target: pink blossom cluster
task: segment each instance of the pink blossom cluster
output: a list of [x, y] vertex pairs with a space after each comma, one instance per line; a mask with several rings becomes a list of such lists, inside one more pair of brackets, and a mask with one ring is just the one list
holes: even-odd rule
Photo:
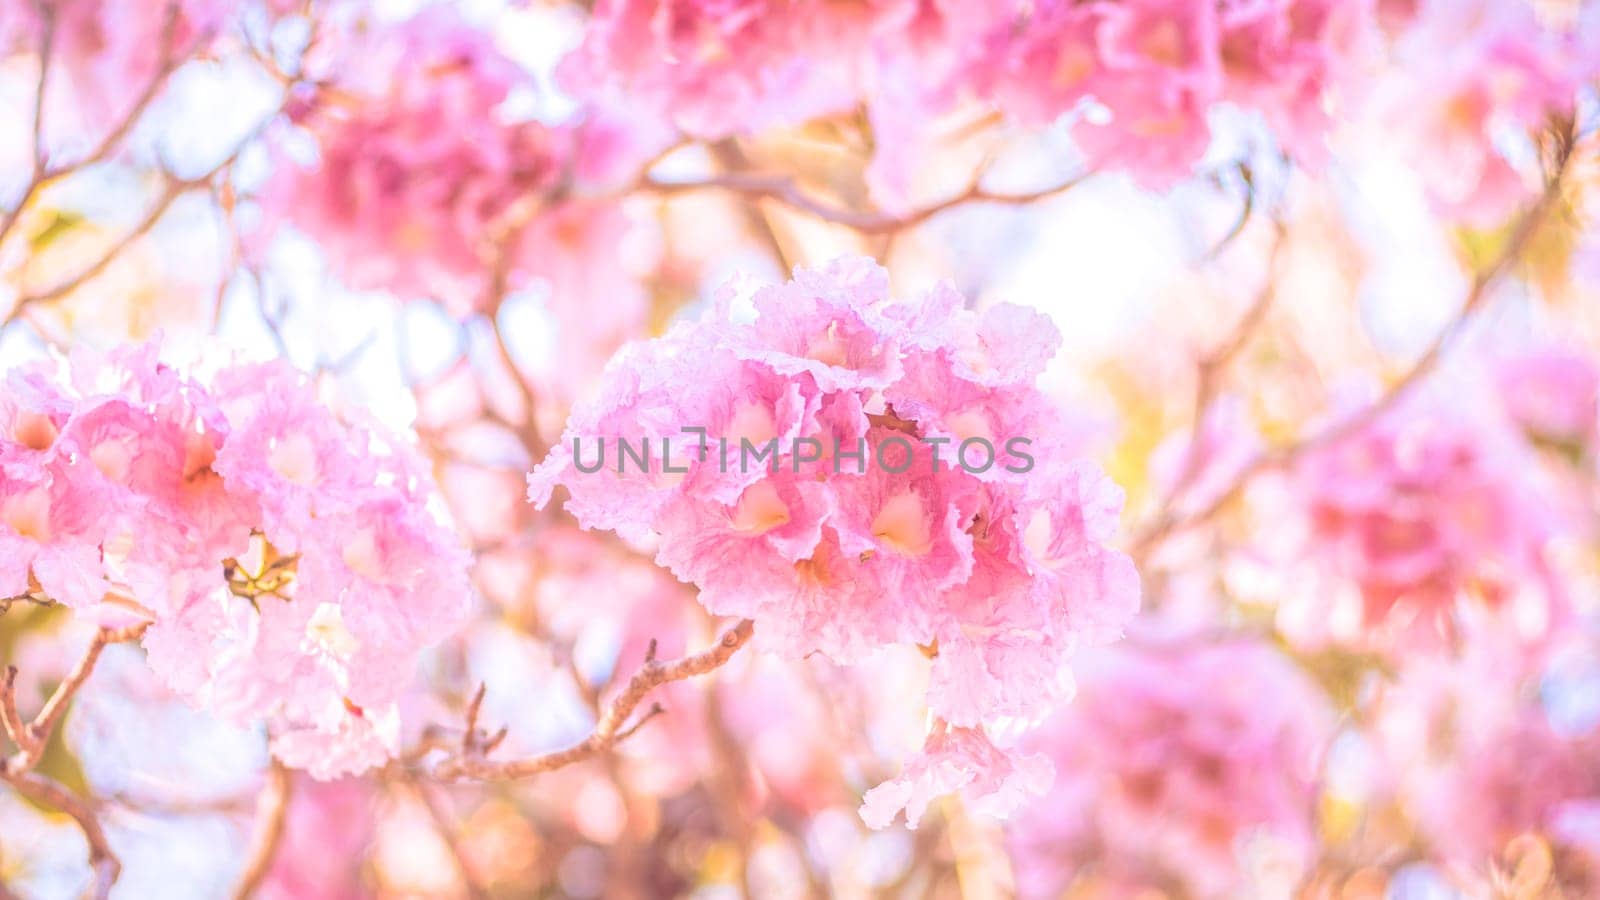
[[1579, 347], [1555, 344], [1535, 347], [1499, 360], [1494, 370], [1495, 385], [1510, 417], [1533, 440], [1580, 452], [1600, 436], [1600, 365]]
[[319, 243], [336, 277], [355, 289], [388, 291], [407, 299], [437, 299], [459, 314], [490, 305], [507, 291], [542, 281], [583, 345], [600, 344], [606, 353], [642, 323], [644, 296], [638, 284], [610, 258], [634, 225], [618, 202], [577, 196], [573, 186], [610, 181], [638, 151], [633, 130], [591, 119], [557, 125], [514, 117], [507, 101], [534, 89], [532, 75], [498, 49], [491, 34], [460, 19], [449, 7], [433, 6], [407, 20], [330, 42], [312, 65], [328, 71], [332, 85], [296, 110], [295, 120], [316, 139], [317, 159], [307, 167], [285, 160], [261, 197], [270, 235], [278, 223], [289, 223]]
[[1479, 0], [1424, 0], [1395, 46], [1398, 65], [1393, 75], [1377, 87], [1376, 102], [1387, 132], [1415, 164], [1432, 199], [1445, 214], [1481, 226], [1494, 225], [1510, 214], [1535, 190], [1501, 150], [1505, 135], [1535, 131], [1553, 117], [1572, 114], [1578, 88], [1597, 73], [1592, 51], [1583, 48], [1579, 34], [1552, 28], [1539, 19], [1532, 4]]
[[1570, 645], [1547, 657], [1530, 657], [1502, 634], [1477, 634], [1457, 658], [1419, 658], [1379, 695], [1371, 734], [1387, 775], [1382, 787], [1412, 811], [1429, 843], [1442, 859], [1470, 870], [1502, 855], [1516, 838], [1535, 832], [1569, 850], [1587, 855], [1592, 877], [1600, 858], [1600, 734], [1593, 722], [1558, 725], [1538, 695], [1537, 682], [1546, 662], [1559, 662], [1576, 648]]
[[266, 721], [276, 756], [321, 778], [364, 770], [396, 753], [400, 729], [395, 705], [420, 651], [457, 625], [467, 612], [466, 555], [429, 509], [427, 474], [410, 449], [372, 428], [344, 424], [324, 406], [304, 376], [284, 364], [233, 365], [203, 385], [158, 362], [154, 344], [100, 356], [79, 352], [68, 365], [23, 367], [12, 372], [0, 397], [0, 596], [50, 600], [110, 624], [151, 621], [143, 639], [150, 664], [175, 691], [231, 721]]
[[1099, 896], [1137, 896], [1156, 888], [1196, 897], [1278, 896], [1249, 883], [1251, 859], [1270, 858], [1285, 868], [1303, 871], [1316, 853], [1315, 802], [1322, 754], [1332, 734], [1333, 715], [1319, 689], [1274, 648], [1242, 636], [1211, 641], [1197, 634], [1138, 638], [1084, 654], [1075, 668], [1080, 690], [1072, 702], [1024, 742], [1053, 761], [1058, 775], [1050, 792], [1027, 807], [1008, 827], [1020, 897], [1059, 897], [1078, 887]]
[[496, 48], [491, 37], [437, 6], [403, 23], [352, 38], [336, 57], [352, 70], [337, 72], [341, 89], [352, 93], [347, 102], [335, 95], [302, 109], [297, 119], [317, 138], [319, 158], [311, 169], [284, 164], [262, 200], [269, 220], [287, 220], [321, 244], [336, 275], [353, 288], [385, 290], [412, 297], [435, 297], [459, 308], [471, 308], [488, 288], [485, 277], [519, 199], [533, 200], [559, 183], [572, 135], [535, 123], [505, 123], [500, 109], [515, 88], [529, 84], [528, 74]]
[[[714, 614], [752, 618], [761, 643], [793, 658], [815, 652], [849, 663], [886, 644], [918, 645], [933, 658], [928, 705], [941, 724], [930, 741], [943, 747], [970, 733], [987, 745], [982, 725], [1000, 717], [1035, 717], [1048, 712], [1065, 691], [1065, 662], [1076, 647], [1116, 637], [1138, 605], [1138, 580], [1130, 559], [1105, 545], [1116, 526], [1123, 493], [1090, 463], [1072, 458], [1074, 439], [1061, 414], [1033, 384], [1060, 339], [1046, 317], [1009, 304], [971, 313], [960, 295], [943, 285], [911, 300], [891, 299], [886, 271], [869, 260], [846, 258], [755, 292], [753, 320], [737, 315], [733, 290], [724, 290], [706, 318], [678, 325], [664, 337], [626, 348], [608, 369], [598, 398], [576, 408], [560, 443], [530, 477], [530, 497], [542, 506], [560, 485], [570, 494], [566, 507], [585, 527], [615, 530], [630, 540], [656, 542], [656, 560], [700, 589], [700, 602]], [[640, 467], [620, 451], [623, 443], [647, 458]], [[751, 464], [746, 447], [771, 450]], [[962, 757], [986, 765], [985, 752]]]
[[1205, 0], [1122, 0], [1086, 3], [1048, 0], [1022, 5], [1007, 25], [992, 34], [984, 53], [973, 62], [972, 79], [1001, 109], [1025, 122], [1045, 124], [1092, 101], [1102, 112], [1076, 117], [1071, 133], [1094, 166], [1125, 168], [1146, 184], [1161, 188], [1187, 176], [1209, 145], [1208, 111], [1223, 101], [1264, 115], [1285, 148], [1298, 158], [1315, 161], [1324, 155], [1322, 143], [1330, 124], [1329, 107], [1369, 24], [1367, 4], [1349, 0], [1268, 0], [1264, 3]]
[[1446, 396], [1442, 388], [1416, 395], [1352, 433], [1302, 456], [1283, 483], [1262, 488], [1263, 511], [1272, 520], [1268, 554], [1289, 574], [1280, 611], [1285, 632], [1315, 643], [1327, 639], [1376, 647], [1433, 642], [1456, 635], [1461, 616], [1485, 612], [1536, 624], [1536, 633], [1547, 635], [1568, 607], [1547, 551], [1563, 529], [1561, 509], [1534, 456], [1515, 426], [1493, 407], [1470, 409]]
[[1101, 2], [918, 2], [890, 0], [847, 6], [817, 2], [772, 3], [762, 0], [617, 0], [598, 4], [583, 46], [567, 63], [574, 89], [599, 97], [608, 92], [662, 113], [693, 136], [714, 137], [846, 111], [869, 93], [896, 105], [911, 97], [930, 117], [965, 99], [978, 98], [1025, 124], [1047, 124], [1092, 100], [1110, 115], [1078, 119], [1073, 130], [1093, 164], [1127, 169], [1148, 184], [1165, 185], [1186, 176], [1208, 145], [1207, 109], [1223, 100], [1263, 113], [1295, 154], [1319, 157], [1330, 97], [1368, 22], [1367, 5], [1349, 0], [1275, 0], [1247, 4], [1212, 0], [1120, 0]]

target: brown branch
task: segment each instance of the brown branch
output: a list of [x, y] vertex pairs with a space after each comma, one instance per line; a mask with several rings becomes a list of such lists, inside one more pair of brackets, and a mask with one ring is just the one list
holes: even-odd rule
[[109, 246], [92, 262], [53, 286], [36, 293], [27, 294], [17, 299], [12, 308], [0, 322], [0, 329], [10, 325], [30, 306], [51, 301], [65, 295], [103, 272], [133, 243], [147, 234], [160, 220], [179, 196], [202, 183], [195, 180], [179, 179], [168, 183], [158, 200], [149, 208], [138, 223]]
[[641, 188], [659, 193], [670, 194], [712, 189], [726, 190], [755, 199], [772, 199], [821, 219], [867, 234], [893, 233], [918, 225], [939, 214], [961, 205], [980, 203], [1011, 205], [1026, 205], [1066, 192], [1089, 176], [1079, 175], [1060, 184], [1034, 191], [1013, 194], [991, 192], [975, 182], [958, 194], [900, 216], [843, 209], [813, 198], [788, 176], [732, 172], [715, 175], [693, 181], [663, 181], [649, 175], [641, 181]]
[[664, 684], [708, 673], [725, 664], [753, 635], [753, 622], [743, 620], [722, 635], [716, 645], [706, 651], [669, 662], [657, 661], [653, 642], [644, 663], [601, 715], [592, 733], [582, 741], [569, 748], [518, 760], [495, 762], [485, 758], [498, 739], [481, 743], [476, 722], [478, 702], [469, 707], [468, 727], [460, 753], [441, 761], [432, 768], [431, 776], [443, 780], [469, 778], [481, 780], [511, 780], [555, 770], [589, 758], [608, 750], [637, 731], [639, 727], [659, 713], [659, 706], [653, 706], [636, 722], [629, 726], [629, 719], [651, 691]]
[[[14, 745], [21, 749], [30, 745], [28, 736], [29, 732], [27, 724], [22, 720], [15, 702], [15, 680], [19, 672], [14, 665], [8, 665], [0, 682], [0, 722], [6, 735]], [[4, 771], [4, 762], [0, 762], [0, 771]]]
[[32, 172], [14, 206], [0, 218], [0, 241], [2, 241], [20, 219], [27, 205], [47, 181], [43, 122], [48, 83], [48, 77], [55, 43], [56, 11], [52, 4], [37, 4], [37, 11], [41, 18], [39, 57], [39, 77], [34, 96], [32, 130]]
[[17, 223], [31, 200], [48, 184], [79, 170], [98, 164], [108, 158], [141, 118], [167, 79], [183, 61], [186, 55], [176, 53], [176, 38], [181, 6], [174, 0], [168, 4], [162, 37], [162, 54], [156, 71], [126, 112], [89, 155], [62, 165], [50, 166], [43, 145], [43, 115], [49, 65], [52, 53], [55, 20], [54, 3], [40, 3], [43, 19], [40, 77], [35, 97], [33, 132], [33, 171], [14, 206], [0, 217], [0, 242], [4, 239]]
[[59, 783], [38, 773], [26, 772], [0, 772], [0, 779], [10, 784], [21, 794], [36, 803], [57, 809], [74, 819], [84, 834], [89, 850], [89, 863], [95, 874], [92, 895], [99, 900], [106, 898], [121, 871], [121, 864], [110, 848], [104, 831], [90, 802], [76, 795]]
[[[228, 171], [277, 118], [292, 98], [296, 84], [287, 85], [276, 107], [247, 133], [222, 160], [200, 175], [183, 178], [164, 168], [162, 172], [166, 182], [159, 197], [135, 226], [112, 244], [95, 260], [74, 274], [43, 291], [18, 297], [11, 308], [0, 320], [0, 330], [4, 330], [17, 320], [32, 306], [59, 298], [100, 274], [129, 246], [152, 230], [179, 197], [195, 189], [211, 186], [217, 177]], [[104, 160], [134, 125], [157, 94], [162, 83], [183, 60], [186, 55], [174, 52], [174, 42], [180, 7], [176, 1], [168, 5], [168, 18], [164, 31], [162, 60], [155, 75], [135, 102], [129, 113], [89, 156], [62, 167], [36, 172], [18, 203], [0, 222], [1, 239], [21, 215], [28, 200], [43, 184]], [[203, 36], [196, 40], [195, 46], [201, 46], [207, 38]]]
[[37, 764], [56, 725], [74, 696], [91, 674], [105, 646], [139, 637], [144, 633], [147, 623], [121, 629], [100, 628], [79, 660], [55, 689], [31, 722], [24, 725], [15, 704], [14, 683], [16, 667], [9, 667], [0, 683], [0, 717], [4, 722], [6, 732], [18, 748], [18, 752], [0, 763], [0, 774], [14, 776], [28, 772]]
[[237, 900], [253, 896], [270, 870], [285, 831], [285, 826], [292, 785], [289, 770], [274, 758], [267, 769], [266, 780], [257, 798], [254, 831], [250, 850], [244, 867], [230, 895]]
[[1196, 362], [1196, 391], [1189, 443], [1181, 470], [1162, 505], [1166, 509], [1182, 498], [1199, 474], [1204, 461], [1204, 432], [1206, 419], [1216, 398], [1221, 377], [1231, 363], [1248, 344], [1265, 317], [1275, 298], [1277, 274], [1285, 241], [1285, 230], [1279, 222], [1269, 259], [1265, 283], [1242, 317], [1223, 341]]
[[1265, 472], [1287, 468], [1308, 453], [1329, 446], [1364, 429], [1393, 409], [1436, 369], [1445, 354], [1490, 296], [1492, 286], [1514, 265], [1562, 197], [1563, 181], [1576, 146], [1570, 120], [1555, 130], [1553, 157], [1542, 193], [1519, 218], [1494, 260], [1477, 272], [1456, 316], [1443, 328], [1423, 354], [1375, 402], [1296, 443], [1260, 454], [1236, 474], [1232, 482], [1212, 501], [1191, 514], [1180, 514], [1170, 506], [1133, 536], [1129, 551], [1140, 558], [1169, 534], [1208, 521], [1241, 496], [1252, 480]]
[[34, 97], [32, 129], [32, 148], [34, 172], [37, 177], [44, 170], [46, 163], [44, 144], [44, 111], [47, 95], [49, 69], [54, 55], [57, 21], [57, 10], [53, 4], [39, 3], [36, 8], [41, 19], [39, 58], [39, 78]]

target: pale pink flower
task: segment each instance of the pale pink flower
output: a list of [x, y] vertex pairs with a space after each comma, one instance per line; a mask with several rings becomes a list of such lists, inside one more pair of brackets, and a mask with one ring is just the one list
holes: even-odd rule
[[1330, 638], [1346, 644], [1393, 649], [1419, 642], [1436, 644], [1456, 633], [1461, 614], [1478, 607], [1494, 613], [1537, 611], [1546, 634], [1564, 617], [1568, 603], [1547, 557], [1547, 545], [1563, 528], [1554, 499], [1534, 457], [1512, 424], [1491, 408], [1467, 405], [1440, 387], [1415, 394], [1351, 434], [1303, 455], [1282, 482], [1265, 482], [1257, 495], [1270, 525], [1262, 534], [1269, 560], [1286, 578], [1280, 593], [1280, 622], [1295, 639], [1316, 643]]
[[1304, 867], [1315, 850], [1314, 813], [1317, 775], [1325, 745], [1332, 735], [1333, 714], [1314, 684], [1271, 647], [1240, 638], [1211, 642], [1196, 636], [1143, 637], [1085, 654], [1076, 668], [1079, 690], [1073, 702], [1022, 743], [1022, 750], [1046, 754], [1058, 772], [1055, 786], [1008, 825], [1022, 897], [1059, 896], [1075, 883], [1162, 886], [1179, 884], [1199, 898], [1241, 896], [1246, 892], [1244, 859], [1254, 845], [1270, 843], [1276, 852]]
[[0, 407], [0, 588], [8, 597], [36, 592], [104, 621], [107, 607], [152, 623], [144, 638], [149, 662], [171, 688], [230, 721], [267, 720], [281, 757], [322, 777], [366, 769], [397, 752], [398, 724], [393, 708], [418, 653], [460, 624], [469, 602], [465, 552], [426, 508], [430, 488], [412, 449], [372, 429], [346, 424], [318, 401], [307, 379], [283, 364], [231, 366], [203, 386], [160, 364], [150, 344], [99, 357], [85, 351], [62, 365], [19, 370], [8, 378], [8, 400]]
[[[568, 508], [585, 527], [615, 530], [633, 540], [658, 542], [657, 560], [700, 589], [700, 601], [714, 614], [754, 618], [758, 643], [794, 657], [818, 651], [848, 663], [885, 644], [923, 645], [934, 658], [929, 707], [953, 728], [970, 729], [998, 716], [1039, 716], [1062, 695], [1064, 663], [1078, 644], [1114, 639], [1137, 606], [1138, 579], [1127, 557], [1108, 548], [1123, 496], [1095, 467], [1064, 452], [1074, 444], [1065, 421], [1031, 384], [1059, 341], [1047, 319], [1009, 306], [973, 314], [946, 288], [909, 302], [890, 298], [885, 272], [866, 260], [841, 260], [756, 294], [754, 320], [737, 319], [726, 294], [705, 321], [682, 323], [664, 338], [628, 348], [609, 368], [596, 401], [578, 406], [560, 443], [530, 477], [530, 496], [542, 505], [558, 484], [569, 490]], [[621, 439], [638, 459], [618, 453]]]
[[908, 828], [916, 828], [931, 801], [959, 791], [972, 811], [996, 818], [1005, 818], [1033, 797], [1046, 793], [1054, 773], [1048, 758], [1039, 754], [1024, 754], [994, 745], [982, 728], [954, 728], [939, 720], [933, 727], [922, 750], [905, 764], [900, 776], [865, 792], [860, 816], [872, 828], [885, 828], [904, 810]]
[[483, 301], [493, 256], [511, 228], [514, 203], [533, 201], [560, 181], [571, 135], [538, 123], [506, 123], [500, 109], [515, 88], [528, 86], [530, 77], [497, 49], [489, 35], [462, 22], [444, 7], [434, 7], [410, 20], [351, 40], [327, 63], [354, 97], [317, 103], [298, 118], [318, 140], [318, 160], [308, 169], [283, 159], [262, 196], [268, 222], [287, 221], [320, 243], [335, 273], [352, 288], [390, 291], [409, 298], [435, 297], [462, 311]]
[[291, 785], [282, 839], [259, 890], [259, 896], [273, 900], [353, 900], [371, 893], [362, 876], [362, 865], [375, 831], [378, 798], [372, 785], [352, 779], [323, 782], [296, 776]]
[[1600, 369], [1592, 355], [1574, 347], [1550, 346], [1530, 350], [1497, 362], [1494, 374], [1502, 399], [1515, 422], [1536, 438], [1582, 447], [1593, 439], [1600, 410]]
[[1372, 737], [1391, 774], [1387, 788], [1415, 819], [1434, 853], [1443, 861], [1481, 872], [1512, 840], [1526, 833], [1540, 834], [1591, 852], [1582, 813], [1600, 800], [1600, 766], [1596, 766], [1597, 736], [1593, 729], [1573, 734], [1556, 729], [1536, 695], [1541, 657], [1531, 657], [1500, 633], [1485, 632], [1473, 635], [1459, 657], [1416, 660], [1379, 694]]
[[867, 16], [854, 17], [849, 10], [835, 12], [815, 4], [795, 4], [762, 0], [602, 0], [596, 5], [581, 48], [565, 61], [560, 74], [567, 85], [582, 95], [603, 98], [608, 92], [669, 119], [690, 134], [710, 139], [847, 109], [853, 99], [859, 62], [840, 50], [862, 44]]
[[1163, 188], [1188, 176], [1211, 142], [1206, 117], [1215, 102], [1230, 101], [1264, 115], [1287, 150], [1300, 159], [1317, 162], [1329, 123], [1325, 110], [1335, 93], [1366, 25], [1365, 5], [1337, 0], [1257, 0], [1219, 3], [1208, 0], [1140, 0], [1122, 3], [1045, 2], [1020, 6], [1012, 23], [990, 32], [984, 52], [973, 58], [968, 75], [979, 93], [1008, 115], [1028, 124], [1044, 125], [1073, 112], [1072, 132], [1093, 167], [1127, 171], [1148, 187]]
[[1549, 117], [1571, 110], [1585, 63], [1571, 35], [1542, 26], [1531, 6], [1518, 3], [1437, 1], [1424, 3], [1397, 46], [1397, 74], [1379, 86], [1376, 100], [1385, 132], [1413, 162], [1441, 213], [1481, 227], [1499, 224], [1536, 190], [1496, 147], [1502, 132], [1530, 133], [1544, 125]]

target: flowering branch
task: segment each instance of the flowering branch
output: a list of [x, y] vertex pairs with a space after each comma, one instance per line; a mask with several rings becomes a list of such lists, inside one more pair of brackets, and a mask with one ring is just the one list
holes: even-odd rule
[[233, 889], [231, 896], [242, 900], [253, 895], [270, 869], [285, 830], [285, 822], [291, 791], [291, 782], [288, 769], [274, 758], [269, 764], [266, 782], [257, 798], [254, 835], [245, 865]]
[[468, 709], [466, 730], [459, 753], [436, 764], [431, 773], [434, 778], [449, 780], [466, 777], [482, 780], [511, 780], [555, 770], [607, 751], [636, 732], [651, 719], [665, 710], [655, 703], [630, 725], [628, 721], [650, 692], [661, 685], [708, 673], [724, 665], [753, 635], [753, 622], [742, 620], [722, 635], [716, 645], [700, 653], [667, 662], [657, 661], [653, 641], [644, 663], [600, 717], [592, 733], [580, 743], [566, 749], [512, 761], [492, 762], [485, 757], [504, 739], [504, 729], [486, 738], [476, 725], [484, 691], [481, 687]]

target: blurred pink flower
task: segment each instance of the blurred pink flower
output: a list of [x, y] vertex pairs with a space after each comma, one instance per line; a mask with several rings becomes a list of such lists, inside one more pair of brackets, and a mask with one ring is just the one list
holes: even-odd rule
[[1468, 643], [1460, 657], [1416, 660], [1379, 695], [1372, 735], [1391, 772], [1391, 791], [1417, 820], [1433, 851], [1445, 862], [1476, 872], [1506, 851], [1509, 842], [1526, 833], [1535, 833], [1594, 853], [1584, 811], [1600, 800], [1600, 770], [1595, 733], [1559, 733], [1532, 692], [1543, 657], [1531, 657], [1499, 634], [1484, 632]]
[[1600, 408], [1600, 367], [1592, 356], [1574, 347], [1549, 346], [1528, 351], [1497, 362], [1494, 374], [1502, 399], [1515, 422], [1536, 438], [1583, 446], [1593, 440]]
[[1376, 101], [1388, 135], [1414, 165], [1442, 213], [1482, 228], [1497, 225], [1535, 192], [1496, 146], [1505, 132], [1526, 134], [1542, 126], [1550, 116], [1571, 111], [1588, 63], [1571, 35], [1543, 26], [1530, 5], [1479, 0], [1432, 0], [1424, 1], [1395, 48], [1402, 65], [1391, 79], [1377, 85]]
[[1194, 635], [1130, 641], [1084, 654], [1075, 668], [1080, 688], [1073, 702], [1023, 742], [1023, 750], [1044, 753], [1056, 765], [1056, 785], [1008, 825], [1010, 846], [1017, 865], [1019, 896], [1058, 897], [1080, 878], [1124, 887], [1134, 897], [1138, 888], [1175, 888], [1200, 898], [1249, 895], [1245, 859], [1260, 844], [1303, 869], [1315, 854], [1315, 796], [1321, 757], [1332, 734], [1333, 713], [1315, 685], [1271, 647], [1241, 637], [1212, 642]]
[[318, 142], [318, 159], [307, 168], [284, 159], [263, 194], [267, 235], [286, 222], [318, 241], [337, 277], [355, 289], [388, 291], [407, 299], [436, 298], [460, 316], [541, 280], [549, 289], [549, 305], [562, 329], [563, 362], [590, 373], [623, 340], [643, 328], [647, 297], [638, 279], [649, 266], [648, 253], [620, 266], [613, 257], [640, 224], [614, 200], [584, 199], [583, 188], [614, 188], [632, 178], [642, 160], [658, 150], [663, 136], [649, 128], [598, 117], [556, 125], [511, 119], [506, 102], [534, 85], [531, 75], [499, 51], [490, 34], [463, 21], [446, 7], [434, 6], [404, 22], [349, 38], [318, 58], [335, 86], [295, 115]]
[[1545, 552], [1548, 544], [1563, 528], [1553, 497], [1533, 455], [1514, 426], [1491, 406], [1469, 406], [1437, 387], [1413, 395], [1352, 434], [1303, 455], [1281, 482], [1264, 484], [1258, 495], [1272, 526], [1261, 535], [1269, 559], [1288, 575], [1281, 593], [1280, 623], [1295, 639], [1314, 643], [1330, 638], [1360, 646], [1395, 649], [1438, 643], [1456, 633], [1464, 602], [1471, 598], [1490, 612], [1537, 608], [1545, 635], [1566, 615], [1567, 601]]
[[371, 785], [351, 779], [323, 782], [295, 776], [291, 786], [282, 840], [273, 857], [273, 862], [259, 888], [259, 896], [273, 900], [353, 900], [371, 895], [371, 888], [363, 881], [362, 864], [375, 831], [376, 793]]

